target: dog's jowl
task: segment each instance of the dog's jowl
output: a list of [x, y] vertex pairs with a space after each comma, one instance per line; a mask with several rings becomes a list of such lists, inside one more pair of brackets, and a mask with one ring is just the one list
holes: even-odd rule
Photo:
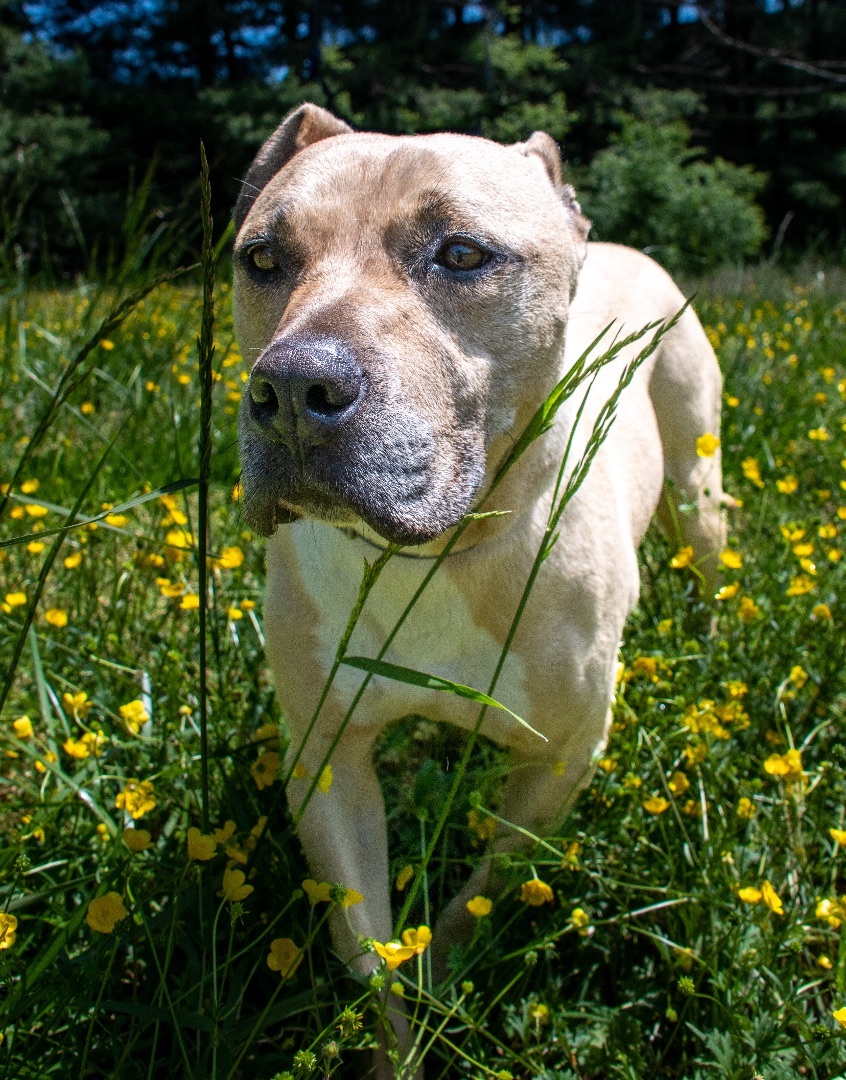
[[[244, 518], [268, 540], [268, 584], [264, 612], [270, 661], [294, 748], [301, 746], [356, 598], [364, 564], [390, 543], [400, 544], [367, 600], [346, 651], [374, 658], [457, 525], [471, 509], [508, 511], [467, 525], [394, 639], [384, 660], [485, 690], [492, 677], [546, 526], [558, 470], [582, 406], [567, 462], [578, 462], [600, 410], [646, 338], [629, 346], [559, 409], [554, 427], [532, 443], [488, 499], [489, 486], [540, 403], [606, 325], [614, 323], [597, 352], [617, 338], [678, 314], [685, 300], [664, 271], [636, 250], [586, 242], [589, 227], [570, 188], [562, 183], [556, 145], [542, 132], [511, 147], [457, 134], [398, 137], [357, 133], [323, 110], [307, 104], [289, 116], [257, 155], [237, 205], [235, 316], [240, 347], [252, 370], [239, 418]], [[559, 523], [557, 541], [541, 568], [496, 687], [496, 697], [546, 737], [544, 742], [503, 711], [489, 710], [483, 731], [511, 751], [512, 763], [499, 805], [502, 818], [537, 834], [559, 823], [606, 738], [621, 633], [639, 594], [637, 549], [666, 483], [688, 512], [673, 516], [710, 587], [724, 539], [720, 454], [697, 455], [697, 438], [719, 432], [720, 376], [712, 350], [692, 309], [686, 309], [620, 395], [615, 422]], [[413, 712], [472, 729], [479, 707], [462, 698], [376, 676], [331, 753], [332, 787], [313, 794], [300, 818], [299, 833], [314, 877], [358, 890], [365, 900], [339, 914], [332, 927], [336, 948], [356, 969], [367, 973], [382, 961], [359, 940], [392, 938], [385, 811], [372, 759], [373, 741], [388, 722]], [[311, 776], [320, 768], [364, 675], [342, 666], [302, 750], [301, 762]], [[432, 936], [436, 970], [443, 972], [445, 949], [470, 929], [466, 900], [494, 888], [486, 860], [442, 914]], [[490, 850], [505, 851], [522, 842], [517, 831], [502, 829]], [[294, 778], [287, 796], [296, 815], [309, 784]]]

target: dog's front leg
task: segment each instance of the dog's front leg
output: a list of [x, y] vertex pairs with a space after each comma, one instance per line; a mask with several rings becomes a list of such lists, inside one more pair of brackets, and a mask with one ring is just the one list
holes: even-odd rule
[[[363, 953], [358, 939], [371, 938], [384, 942], [390, 938], [392, 929], [385, 812], [383, 797], [371, 756], [374, 733], [351, 727], [346, 730], [331, 757], [329, 767], [306, 803], [310, 777], [319, 770], [332, 740], [314, 731], [304, 747], [298, 768], [288, 787], [288, 801], [311, 872], [316, 879], [356, 890], [364, 897], [364, 901], [345, 909], [337, 908], [329, 918], [336, 951], [353, 968], [367, 976], [378, 964], [378, 957], [372, 952]], [[334, 730], [325, 717], [320, 719], [326, 730]], [[292, 743], [292, 754], [298, 745], [296, 738]]]
[[[334, 947], [344, 961], [363, 975], [370, 975], [380, 962], [375, 952], [362, 950], [360, 938], [372, 938], [384, 943], [392, 937], [385, 809], [383, 797], [372, 759], [373, 731], [348, 727], [331, 757], [331, 784], [326, 773], [305, 804], [310, 782], [305, 776], [292, 778], [288, 788], [288, 802], [312, 873], [316, 879], [356, 890], [365, 899], [347, 908], [336, 906], [329, 918]], [[375, 1069], [376, 1080], [393, 1080], [401, 1074], [388, 1054], [388, 1047], [396, 1047], [399, 1062], [406, 1058], [412, 1041], [404, 1005], [386, 986], [382, 999], [392, 1031], [378, 1031], [379, 1041]], [[313, 776], [321, 766], [331, 740], [314, 732], [304, 747], [300, 760], [305, 769], [296, 771]], [[405, 1076], [423, 1076], [410, 1067]], [[292, 741], [292, 754], [300, 744]], [[329, 723], [324, 730], [334, 730]]]

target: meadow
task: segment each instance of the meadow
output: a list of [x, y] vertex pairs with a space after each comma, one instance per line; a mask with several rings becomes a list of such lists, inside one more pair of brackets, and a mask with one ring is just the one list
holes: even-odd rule
[[[333, 956], [325, 920], [331, 906], [356, 900], [336, 883], [311, 882], [284, 804], [286, 728], [264, 663], [261, 615], [263, 546], [240, 521], [235, 419], [247, 372], [233, 339], [225, 273], [218, 274], [214, 325], [191, 274], [132, 295], [133, 284], [84, 282], [59, 291], [15, 286], [0, 301], [0, 540], [0, 768], [0, 1078], [281, 1078], [360, 1075], [368, 1067], [384, 985], [405, 996], [416, 1019], [427, 1078], [819, 1078], [846, 1075], [846, 819], [843, 649], [846, 511], [846, 305], [834, 285], [811, 273], [740, 276], [704, 284], [695, 303], [725, 372], [723, 451], [727, 488], [742, 504], [731, 512], [722, 586], [711, 606], [699, 601], [690, 553], [653, 531], [642, 549], [642, 601], [627, 629], [612, 738], [589, 786], [558, 833], [508, 864], [508, 888], [479, 907], [475, 940], [454, 954], [450, 984], [431, 987], [425, 950], [363, 981]], [[378, 756], [389, 809], [396, 912], [416, 885], [407, 925], [429, 926], [491, 832], [505, 757], [484, 739], [475, 747], [443, 823], [466, 737], [412, 716], [385, 733]], [[208, 505], [198, 498], [202, 398], [212, 401]], [[332, 769], [312, 779], [317, 798]]]

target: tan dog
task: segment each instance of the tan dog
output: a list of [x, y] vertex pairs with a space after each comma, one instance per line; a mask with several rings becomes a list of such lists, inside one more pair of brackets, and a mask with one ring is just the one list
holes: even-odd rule
[[[269, 656], [295, 749], [303, 739], [355, 599], [363, 568], [389, 540], [413, 546], [389, 561], [364, 609], [347, 651], [374, 658], [454, 526], [476, 505], [538, 404], [603, 328], [612, 321], [625, 334], [676, 314], [685, 301], [666, 273], [639, 252], [608, 244], [586, 244], [588, 225], [560, 176], [557, 146], [541, 132], [514, 147], [450, 133], [407, 138], [355, 133], [328, 112], [307, 104], [290, 115], [259, 152], [236, 207], [235, 316], [240, 347], [252, 370], [239, 417], [245, 518], [256, 531], [270, 537], [265, 615]], [[660, 499], [665, 475], [691, 511], [677, 517], [709, 581], [725, 538], [720, 456], [697, 457], [697, 437], [719, 431], [721, 379], [712, 349], [695, 315], [688, 309], [623, 392], [613, 428], [561, 522], [559, 540], [544, 564], [495, 692], [498, 698], [549, 738], [545, 744], [502, 712], [489, 712], [483, 733], [511, 749], [513, 763], [499, 809], [506, 820], [540, 834], [559, 821], [606, 739], [621, 633], [639, 594], [637, 548]], [[511, 514], [472, 523], [441, 567], [387, 654], [385, 660], [486, 690], [547, 522], [553, 484], [583, 391], [563, 407], [553, 430], [534, 443], [486, 505]], [[471, 728], [479, 706], [451, 696], [375, 677], [332, 757], [334, 783], [309, 801], [298, 830], [315, 878], [353, 887], [366, 897], [332, 924], [336, 947], [360, 972], [372, 971], [379, 959], [360, 947], [359, 936], [387, 941], [392, 935], [385, 812], [371, 756], [372, 742], [388, 722], [412, 712]], [[319, 768], [363, 675], [341, 667], [301, 759], [311, 775]], [[491, 888], [486, 861], [436, 924], [433, 948], [459, 938], [470, 928], [466, 900]], [[577, 462], [594, 421], [638, 345], [626, 350], [592, 385], [570, 459]], [[309, 784], [293, 779], [288, 798], [295, 813]], [[499, 851], [521, 842], [513, 831], [493, 841]]]

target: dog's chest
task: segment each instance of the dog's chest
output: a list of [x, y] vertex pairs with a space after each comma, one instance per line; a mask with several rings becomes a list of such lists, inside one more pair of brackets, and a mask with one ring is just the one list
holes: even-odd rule
[[[455, 577], [441, 568], [436, 572], [396, 636], [384, 658], [388, 662], [487, 691], [501, 654], [502, 643], [474, 617], [472, 604]], [[324, 672], [329, 672], [341, 637], [355, 603], [366, 557], [371, 564], [379, 553], [331, 527], [303, 521], [291, 526], [288, 556], [293, 556], [301, 583], [319, 615], [314, 631], [319, 644], [319, 661]], [[433, 564], [427, 559], [394, 557], [384, 569], [364, 604], [346, 654], [375, 658]], [[382, 724], [415, 710], [436, 719], [471, 727], [479, 706], [453, 695], [382, 678], [374, 680], [359, 711], [359, 722]], [[524, 662], [513, 652], [506, 659], [494, 696], [527, 720], [531, 721]], [[508, 742], [516, 721], [493, 709], [485, 721], [485, 732], [497, 741]], [[334, 685], [344, 703], [348, 703], [362, 682], [361, 671], [342, 665]]]

